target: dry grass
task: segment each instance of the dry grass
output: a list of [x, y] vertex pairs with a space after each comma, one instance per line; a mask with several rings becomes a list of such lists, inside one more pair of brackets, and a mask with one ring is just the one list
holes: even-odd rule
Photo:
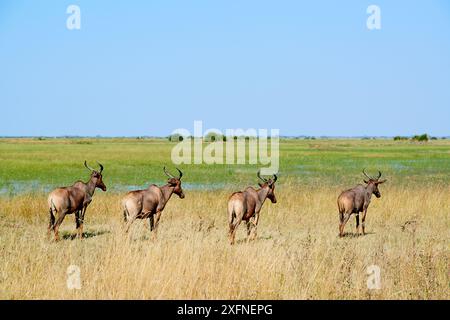
[[[146, 223], [139, 221], [133, 226], [130, 237], [123, 234], [119, 206], [119, 195], [97, 193], [87, 213], [85, 228], [88, 237], [82, 241], [69, 239], [74, 230], [74, 216], [67, 216], [61, 229], [65, 239], [58, 243], [47, 241], [45, 235], [47, 220], [45, 197], [28, 195], [0, 199], [0, 299], [163, 299], [350, 299], [449, 299], [449, 223], [450, 201], [448, 186], [406, 187], [382, 186], [383, 197], [372, 202], [366, 223], [369, 234], [362, 237], [353, 236], [355, 225], [353, 217], [345, 229], [349, 234], [343, 239], [338, 238], [338, 218], [335, 201], [339, 190], [322, 187], [298, 189], [285, 183], [277, 189], [278, 204], [265, 203], [261, 217], [258, 238], [249, 244], [245, 242], [245, 227], [241, 225], [235, 246], [230, 246], [227, 241], [226, 192], [187, 192], [185, 200], [172, 198], [163, 214], [158, 240], [152, 241]], [[367, 290], [366, 268], [373, 263], [381, 268], [382, 286], [381, 290]], [[66, 284], [66, 269], [73, 264], [81, 268], [82, 290], [68, 290]], [[416, 221], [403, 226], [405, 221]]]

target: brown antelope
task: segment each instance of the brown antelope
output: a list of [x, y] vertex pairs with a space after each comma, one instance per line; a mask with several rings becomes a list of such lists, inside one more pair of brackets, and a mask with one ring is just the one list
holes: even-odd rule
[[82, 238], [83, 234], [83, 225], [85, 213], [88, 206], [91, 202], [96, 188], [106, 191], [106, 187], [102, 179], [103, 166], [99, 162], [100, 172], [88, 166], [86, 160], [84, 164], [87, 169], [91, 171], [90, 180], [86, 183], [79, 181], [75, 182], [72, 186], [57, 188], [50, 193], [48, 197], [48, 202], [50, 218], [48, 229], [48, 235], [49, 237], [52, 229], [54, 232], [55, 240], [58, 241], [59, 237], [58, 231], [59, 227], [63, 221], [66, 214], [70, 214], [75, 212], [75, 218], [77, 233], [79, 238]]
[[247, 241], [253, 240], [256, 237], [257, 227], [260, 211], [267, 197], [273, 203], [277, 202], [274, 192], [277, 176], [273, 174], [273, 178], [269, 179], [262, 178], [258, 170], [257, 176], [263, 183], [259, 183], [260, 189], [256, 190], [252, 187], [248, 187], [244, 191], [232, 193], [228, 201], [228, 210], [229, 236], [230, 244], [234, 245], [236, 230], [243, 219], [246, 223], [247, 227]]
[[365, 235], [365, 221], [368, 207], [370, 203], [372, 195], [373, 193], [378, 199], [382, 196], [377, 186], [387, 181], [385, 180], [379, 180], [382, 174], [379, 170], [379, 174], [377, 178], [372, 178], [366, 174], [365, 170], [363, 170], [363, 174], [369, 179], [364, 181], [366, 186], [361, 185], [361, 184], [351, 189], [342, 192], [338, 198], [337, 202], [339, 210], [340, 223], [339, 228], [339, 234], [342, 238], [345, 225], [352, 214], [356, 214], [356, 230], [359, 234], [359, 213], [362, 212], [362, 234]]
[[154, 231], [154, 236], [156, 239], [159, 222], [162, 212], [173, 193], [177, 194], [181, 199], [185, 198], [181, 185], [182, 172], [177, 168], [179, 176], [175, 177], [167, 171], [165, 167], [162, 169], [169, 179], [166, 185], [159, 187], [154, 184], [150, 185], [147, 189], [128, 192], [126, 196], [122, 199], [122, 204], [124, 219], [126, 223], [125, 232], [128, 232], [131, 225], [136, 219], [142, 219], [149, 218], [150, 231]]

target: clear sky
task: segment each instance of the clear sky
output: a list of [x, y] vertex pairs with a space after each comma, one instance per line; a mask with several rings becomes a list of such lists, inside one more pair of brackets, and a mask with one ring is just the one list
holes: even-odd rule
[[[91, 1], [42, 1], [0, 0], [0, 135], [99, 135], [106, 136], [167, 135], [177, 128], [193, 129], [193, 120], [202, 120], [205, 128], [278, 128], [281, 135], [319, 135], [342, 136], [369, 135], [408, 135], [427, 132], [433, 135], [450, 135], [450, 0], [297, 1], [229, 0]], [[371, 3], [381, 7], [381, 30], [368, 30], [366, 9]], [[72, 3], [81, 8], [81, 30], [66, 29], [67, 8]]]

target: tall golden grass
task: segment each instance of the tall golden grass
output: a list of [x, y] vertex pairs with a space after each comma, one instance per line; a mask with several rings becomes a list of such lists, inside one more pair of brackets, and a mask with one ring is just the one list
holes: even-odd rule
[[[448, 186], [388, 186], [381, 187], [382, 199], [373, 199], [366, 221], [367, 236], [355, 236], [355, 222], [353, 217], [346, 226], [347, 237], [338, 238], [338, 217], [336, 202], [339, 190], [319, 186], [311, 188], [282, 185], [276, 191], [278, 204], [265, 203], [262, 211], [257, 239], [247, 244], [244, 224], [240, 226], [236, 246], [230, 246], [227, 239], [226, 191], [210, 192], [196, 191], [186, 192], [186, 198], [182, 200], [174, 196], [163, 213], [158, 236], [154, 241], [150, 235], [147, 222], [137, 221], [128, 236], [123, 233], [119, 200], [121, 195], [97, 193], [85, 217], [85, 240], [71, 239], [75, 226], [73, 215], [67, 216], [61, 228], [63, 240], [57, 243], [45, 239], [48, 217], [45, 195], [27, 195], [0, 199], [0, 298], [5, 299], [449, 299], [449, 224], [450, 202]], [[71, 265], [80, 266], [82, 286], [81, 290], [68, 290], [66, 269]], [[371, 291], [367, 286], [367, 268], [370, 264], [381, 267], [381, 289]]]

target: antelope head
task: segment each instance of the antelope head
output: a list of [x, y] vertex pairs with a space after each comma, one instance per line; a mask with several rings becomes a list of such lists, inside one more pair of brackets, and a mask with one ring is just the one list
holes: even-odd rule
[[91, 182], [92, 180], [95, 184], [95, 188], [99, 188], [103, 191], [106, 191], [107, 188], [102, 179], [102, 172], [104, 168], [103, 165], [97, 162], [100, 168], [100, 170], [96, 170], [90, 167], [87, 163], [87, 161], [85, 161], [84, 164], [87, 169], [91, 172]]
[[275, 183], [277, 180], [277, 176], [275, 173], [271, 178], [267, 179], [263, 177], [262, 176], [261, 178], [260, 171], [257, 172], [257, 177], [263, 182], [258, 185], [262, 188], [268, 187], [268, 192], [267, 197], [272, 203], [276, 203], [277, 201], [274, 191], [275, 187]]
[[369, 180], [364, 180], [364, 181], [367, 185], [367, 186], [372, 188], [372, 193], [378, 198], [382, 197], [381, 196], [381, 194], [378, 188], [378, 184], [379, 185], [386, 182], [387, 181], [386, 179], [382, 180], [380, 180], [380, 179], [382, 175], [381, 171], [378, 172], [378, 177], [376, 178], [369, 176], [365, 171], [365, 169], [363, 169], [363, 172], [364, 176]]
[[168, 176], [168, 183], [171, 187], [175, 187], [174, 188], [173, 192], [177, 195], [182, 199], [185, 197], [184, 193], [181, 186], [181, 180], [183, 173], [177, 168], [179, 175], [180, 176], [176, 177], [166, 170], [166, 167], [163, 168], [164, 173]]

